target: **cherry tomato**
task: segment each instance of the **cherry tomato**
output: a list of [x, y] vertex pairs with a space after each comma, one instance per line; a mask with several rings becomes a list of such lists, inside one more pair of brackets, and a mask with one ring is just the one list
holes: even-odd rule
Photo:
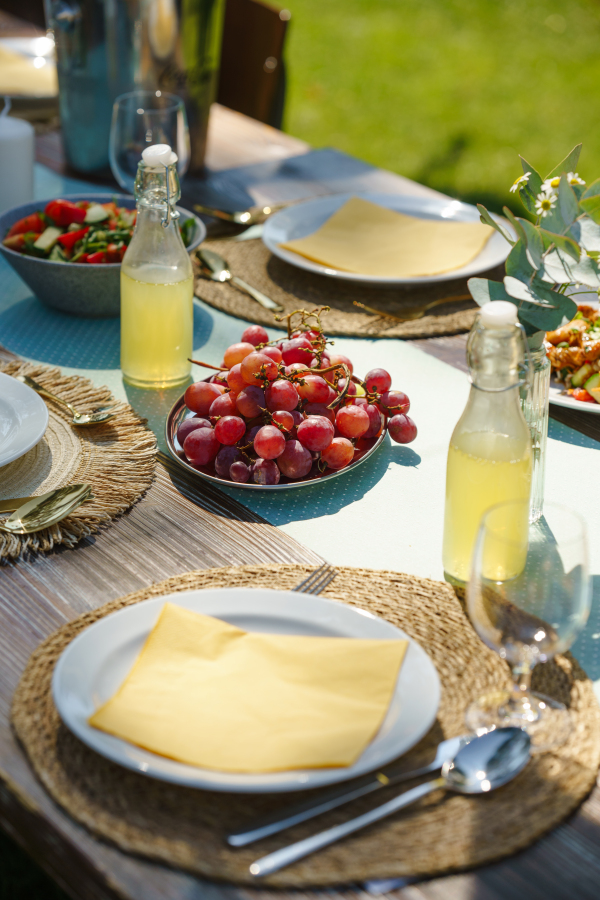
[[107, 263], [107, 256], [106, 251], [101, 250], [90, 254], [85, 254], [87, 258], [86, 262], [93, 264]]
[[572, 394], [573, 398], [579, 401], [595, 403], [596, 402], [593, 396], [586, 390], [582, 388], [575, 388]]
[[77, 242], [82, 239], [89, 230], [89, 226], [72, 232], [66, 232], [58, 237], [57, 242], [62, 245], [64, 249], [71, 250]]
[[29, 232], [33, 232], [39, 234], [43, 232], [46, 226], [44, 221], [38, 213], [36, 212], [19, 220], [12, 225], [7, 234], [7, 238], [18, 234], [24, 234]]
[[26, 234], [15, 234], [4, 239], [3, 245], [12, 250], [17, 251], [22, 251], [26, 244], [35, 242], [40, 235], [39, 233], [32, 233], [30, 232]]
[[73, 223], [80, 224], [84, 222], [86, 215], [85, 209], [69, 201], [58, 199], [49, 202], [45, 208], [44, 212], [57, 226], [67, 226]]

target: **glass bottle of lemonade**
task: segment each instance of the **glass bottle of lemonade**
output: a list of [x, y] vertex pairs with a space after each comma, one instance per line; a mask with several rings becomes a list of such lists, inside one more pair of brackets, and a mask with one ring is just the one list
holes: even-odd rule
[[138, 213], [135, 230], [121, 266], [121, 366], [124, 379], [134, 386], [145, 388], [165, 388], [184, 383], [190, 376], [193, 332], [193, 273], [191, 263], [180, 234], [175, 205], [181, 194], [176, 167], [177, 157], [167, 144], [147, 147], [143, 152], [135, 183], [135, 192]]
[[[463, 585], [469, 578], [472, 550], [483, 513], [492, 506], [503, 501], [522, 499], [528, 501], [531, 487], [532, 453], [530, 432], [520, 407], [519, 386], [523, 382], [525, 343], [517, 319], [516, 305], [506, 301], [492, 301], [485, 305], [471, 331], [467, 345], [467, 355], [472, 385], [467, 405], [452, 434], [448, 455], [443, 550], [443, 563], [446, 580]], [[506, 524], [507, 530], [514, 535], [516, 547], [521, 539], [520, 529], [528, 527], [526, 521]]]

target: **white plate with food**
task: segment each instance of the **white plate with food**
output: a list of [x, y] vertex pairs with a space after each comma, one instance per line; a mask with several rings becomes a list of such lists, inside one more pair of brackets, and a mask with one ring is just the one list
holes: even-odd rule
[[550, 403], [594, 415], [600, 414], [600, 311], [598, 307], [598, 294], [594, 291], [587, 291], [582, 287], [577, 287], [568, 292], [578, 303], [578, 311], [574, 319], [546, 335], [546, 348], [552, 367], [552, 374], [549, 393]]
[[45, 403], [35, 391], [8, 375], [0, 372], [0, 466], [4, 466], [22, 456], [31, 449], [42, 439], [48, 424], [48, 411]]
[[[419, 219], [432, 220], [438, 222], [463, 222], [480, 223], [480, 216], [476, 207], [456, 200], [364, 192], [354, 194], [338, 194], [315, 199], [293, 205], [274, 214], [265, 223], [262, 239], [269, 250], [282, 260], [305, 270], [337, 279], [391, 287], [404, 284], [422, 284], [468, 277], [479, 274], [504, 262], [510, 250], [510, 245], [498, 232], [494, 231], [482, 250], [466, 265], [437, 274], [414, 277], [390, 277], [359, 273], [329, 266], [303, 256], [280, 245], [306, 237], [314, 233], [351, 199], [358, 198], [381, 207]], [[502, 223], [508, 232], [512, 234], [512, 228], [506, 221], [494, 215], [494, 219]]]
[[[404, 753], [425, 735], [435, 720], [440, 698], [440, 684], [436, 669], [426, 652], [405, 633], [388, 622], [360, 609], [338, 602], [288, 591], [237, 588], [188, 591], [155, 598], [130, 606], [99, 620], [83, 632], [65, 649], [55, 669], [53, 679], [53, 698], [62, 720], [77, 737], [98, 753], [129, 769], [166, 781], [209, 790], [256, 793], [301, 790], [343, 781], [380, 767]], [[137, 657], [166, 602], [223, 620], [248, 632], [409, 641], [389, 707], [380, 729], [356, 762], [351, 766], [246, 774], [201, 768], [161, 756], [91, 726], [87, 723], [90, 716], [118, 690]]]

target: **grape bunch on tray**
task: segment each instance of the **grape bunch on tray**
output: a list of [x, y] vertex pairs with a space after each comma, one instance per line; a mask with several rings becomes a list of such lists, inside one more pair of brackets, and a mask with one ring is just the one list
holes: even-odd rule
[[191, 385], [184, 394], [185, 405], [195, 415], [184, 420], [177, 429], [177, 439], [188, 462], [195, 467], [212, 469], [217, 477], [239, 483], [255, 482], [260, 485], [277, 485], [283, 475], [289, 482], [305, 479], [316, 465], [321, 471], [342, 469], [352, 463], [360, 449], [360, 442], [380, 435], [386, 424], [391, 438], [398, 443], [410, 443], [416, 436], [418, 429], [407, 414], [411, 403], [404, 392], [392, 389], [391, 377], [384, 369], [374, 367], [362, 380], [354, 375], [352, 362], [346, 356], [333, 352], [321, 324], [321, 315], [328, 307], [311, 311], [299, 310], [287, 316], [288, 340], [269, 341], [267, 331], [259, 325], [251, 325], [242, 333], [241, 342], [228, 346], [220, 368], [195, 361], [198, 365], [218, 370], [211, 378]]

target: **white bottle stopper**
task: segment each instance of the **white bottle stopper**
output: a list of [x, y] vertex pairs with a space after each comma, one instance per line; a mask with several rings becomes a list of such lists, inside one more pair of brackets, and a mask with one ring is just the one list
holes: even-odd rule
[[482, 307], [480, 318], [480, 322], [484, 327], [493, 328], [501, 328], [517, 324], [517, 309], [516, 305], [508, 301], [497, 300], [489, 302]]
[[170, 165], [176, 163], [178, 159], [177, 155], [168, 144], [156, 144], [145, 148], [142, 152], [142, 158], [144, 162], [149, 168], [153, 168]]

